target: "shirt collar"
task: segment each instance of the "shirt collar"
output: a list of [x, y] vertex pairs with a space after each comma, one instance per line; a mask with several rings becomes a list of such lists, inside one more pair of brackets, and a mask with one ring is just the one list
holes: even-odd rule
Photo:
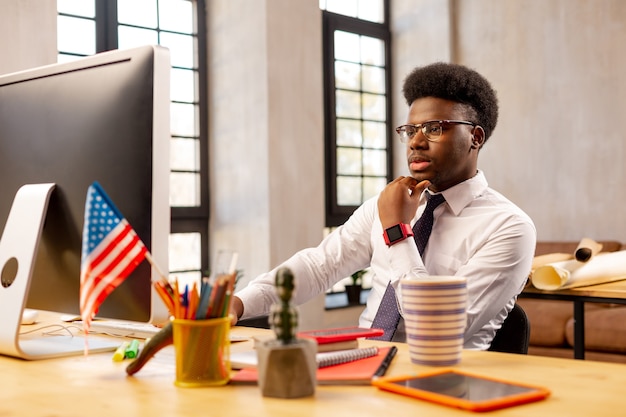
[[[476, 175], [452, 187], [447, 189], [442, 192], [448, 205], [454, 214], [457, 215], [477, 197], [484, 193], [488, 186], [488, 184], [484, 174], [481, 170], [478, 170]], [[425, 200], [425, 193], [431, 191], [425, 190], [422, 196]]]

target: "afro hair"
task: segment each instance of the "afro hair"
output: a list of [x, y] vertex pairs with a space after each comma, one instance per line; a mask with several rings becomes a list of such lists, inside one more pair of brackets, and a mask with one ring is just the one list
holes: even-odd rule
[[498, 102], [496, 94], [488, 81], [476, 71], [461, 65], [439, 62], [422, 67], [415, 68], [404, 80], [403, 93], [408, 105], [417, 99], [427, 97], [434, 97], [449, 100], [469, 106], [474, 111], [475, 120], [470, 120], [481, 126], [485, 132], [485, 141], [489, 138], [497, 123], [498, 113]]

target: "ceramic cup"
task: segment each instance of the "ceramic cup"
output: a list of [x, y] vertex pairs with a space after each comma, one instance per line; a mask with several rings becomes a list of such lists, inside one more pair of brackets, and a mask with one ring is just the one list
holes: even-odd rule
[[465, 277], [447, 276], [429, 276], [429, 277], [405, 279], [400, 282], [400, 288], [407, 339], [411, 361], [416, 364], [432, 366], [448, 366], [460, 363], [466, 324], [467, 287]]

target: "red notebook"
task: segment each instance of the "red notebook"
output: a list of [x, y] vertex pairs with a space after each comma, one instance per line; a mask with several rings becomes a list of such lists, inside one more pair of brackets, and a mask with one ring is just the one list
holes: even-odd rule
[[[384, 347], [379, 349], [378, 355], [345, 363], [321, 368], [317, 369], [317, 377], [318, 385], [369, 385], [372, 379], [375, 375], [382, 376], [386, 370], [389, 363], [395, 354], [396, 349], [391, 347]], [[235, 373], [231, 379], [231, 383], [236, 384], [256, 384], [258, 377], [256, 368], [246, 368]]]

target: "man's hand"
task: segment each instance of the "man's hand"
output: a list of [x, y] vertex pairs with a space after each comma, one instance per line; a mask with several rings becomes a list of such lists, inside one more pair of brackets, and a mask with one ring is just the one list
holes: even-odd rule
[[414, 216], [417, 209], [421, 192], [430, 185], [430, 181], [426, 180], [419, 182], [414, 178], [400, 176], [387, 185], [381, 193], [378, 200], [378, 204], [379, 216], [384, 230], [399, 223], [404, 223], [409, 224]]
[[244, 306], [243, 303], [239, 297], [233, 295], [232, 302], [230, 315], [231, 319], [231, 326], [234, 326], [242, 315], [244, 310]]

